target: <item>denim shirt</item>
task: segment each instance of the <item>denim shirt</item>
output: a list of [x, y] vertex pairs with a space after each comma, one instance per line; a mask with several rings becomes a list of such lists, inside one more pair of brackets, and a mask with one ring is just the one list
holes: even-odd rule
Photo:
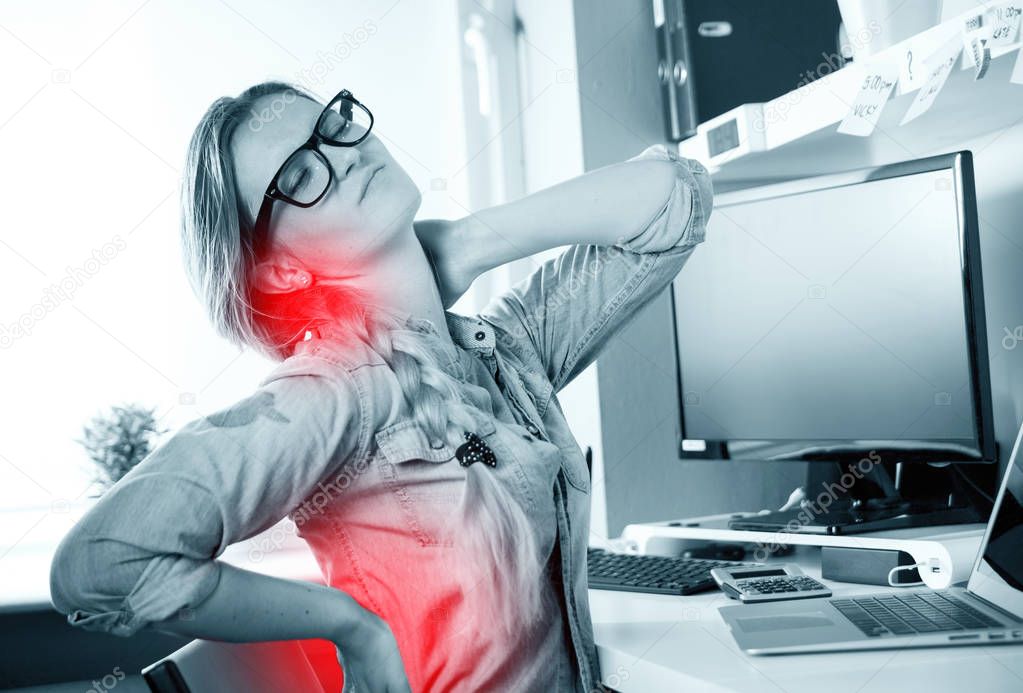
[[592, 690], [601, 678], [589, 613], [586, 570], [591, 484], [584, 456], [563, 415], [557, 393], [596, 358], [604, 345], [673, 280], [704, 235], [714, 196], [707, 169], [661, 145], [653, 145], [632, 159], [653, 158], [672, 162], [676, 181], [662, 207], [636, 235], [612, 246], [573, 245], [470, 317], [444, 311], [454, 345], [441, 340], [433, 323], [406, 315], [405, 327], [424, 334], [474, 410], [478, 434], [497, 457], [497, 466], [485, 469], [526, 508], [537, 544], [548, 560], [546, 588], [558, 605], [513, 648], [464, 625], [473, 603], [448, 575], [452, 548], [442, 537], [441, 523], [455, 514], [467, 476], [450, 445], [436, 446], [412, 417], [393, 372], [369, 346], [341, 349], [329, 339], [308, 339], [264, 379], [253, 394], [225, 409], [188, 423], [107, 491], [61, 542], [51, 568], [51, 601], [73, 626], [125, 636], [200, 604], [218, 585], [221, 555], [227, 546], [257, 535], [288, 515], [315, 556], [326, 581], [386, 620], [394, 632], [412, 690]]

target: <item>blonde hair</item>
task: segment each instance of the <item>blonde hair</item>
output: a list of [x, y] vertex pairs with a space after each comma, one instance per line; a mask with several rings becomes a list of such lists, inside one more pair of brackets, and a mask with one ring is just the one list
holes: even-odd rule
[[[287, 358], [309, 330], [328, 328], [330, 334], [358, 340], [376, 350], [393, 371], [416, 422], [435, 439], [444, 439], [456, 446], [464, 442], [460, 433], [475, 426], [456, 380], [446, 373], [419, 334], [404, 328], [395, 317], [367, 307], [366, 297], [350, 287], [319, 283], [285, 294], [262, 293], [251, 286], [252, 269], [265, 250], [254, 248], [252, 236], [254, 222], [239, 198], [229, 143], [236, 129], [247, 117], [258, 117], [254, 108], [261, 98], [276, 94], [316, 98], [284, 82], [264, 82], [247, 89], [236, 98], [222, 97], [211, 105], [195, 129], [188, 148], [182, 193], [182, 247], [188, 279], [218, 334], [241, 347], [249, 347], [277, 361]], [[544, 567], [529, 521], [521, 505], [497, 484], [489, 467], [474, 463], [467, 468], [461, 518], [451, 522], [451, 539], [459, 550], [460, 561], [453, 567], [467, 597], [480, 604], [475, 610], [486, 625], [496, 625], [508, 635], [523, 631], [551, 606], [543, 583]]]

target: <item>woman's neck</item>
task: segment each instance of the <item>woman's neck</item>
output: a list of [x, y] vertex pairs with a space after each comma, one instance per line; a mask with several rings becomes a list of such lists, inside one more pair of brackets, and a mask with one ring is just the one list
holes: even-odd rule
[[367, 288], [375, 298], [374, 302], [384, 308], [402, 314], [406, 313], [415, 318], [426, 319], [433, 323], [439, 336], [445, 341], [453, 344], [447, 324], [443, 304], [433, 271], [425, 252], [411, 227], [407, 233], [394, 235], [395, 247], [386, 250], [374, 265], [373, 286]]

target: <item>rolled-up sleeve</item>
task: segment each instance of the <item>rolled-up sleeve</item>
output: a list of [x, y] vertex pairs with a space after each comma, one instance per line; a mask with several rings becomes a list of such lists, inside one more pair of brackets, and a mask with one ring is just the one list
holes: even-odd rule
[[713, 207], [713, 189], [709, 173], [697, 160], [684, 158], [662, 144], [656, 144], [629, 160], [656, 159], [671, 162], [675, 180], [660, 210], [634, 234], [611, 246], [575, 244], [545, 263], [505, 293], [494, 298], [480, 313], [521, 354], [533, 357], [558, 392], [595, 359], [601, 348], [674, 279], [696, 246], [704, 240], [706, 227]]
[[129, 637], [150, 623], [161, 621], [202, 603], [217, 587], [221, 562], [215, 560], [229, 545], [248, 538], [274, 525], [291, 511], [325, 478], [346, 472], [346, 463], [365, 450], [368, 442], [362, 398], [349, 370], [323, 360], [305, 356], [280, 368], [262, 381], [254, 393], [230, 406], [188, 423], [123, 477], [92, 506], [58, 545], [50, 571], [51, 602], [73, 626]]

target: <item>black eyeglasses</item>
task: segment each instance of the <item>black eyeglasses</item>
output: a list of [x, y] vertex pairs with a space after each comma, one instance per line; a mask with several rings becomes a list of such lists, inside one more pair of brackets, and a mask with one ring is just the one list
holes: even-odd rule
[[370, 111], [352, 95], [350, 91], [344, 89], [331, 100], [319, 115], [310, 138], [288, 157], [274, 175], [263, 197], [254, 228], [255, 240], [259, 245], [266, 240], [273, 202], [279, 200], [301, 208], [312, 207], [325, 195], [335, 177], [334, 171], [328, 160], [318, 149], [320, 144], [344, 147], [355, 146], [364, 140], [369, 134], [373, 124], [373, 117]]

